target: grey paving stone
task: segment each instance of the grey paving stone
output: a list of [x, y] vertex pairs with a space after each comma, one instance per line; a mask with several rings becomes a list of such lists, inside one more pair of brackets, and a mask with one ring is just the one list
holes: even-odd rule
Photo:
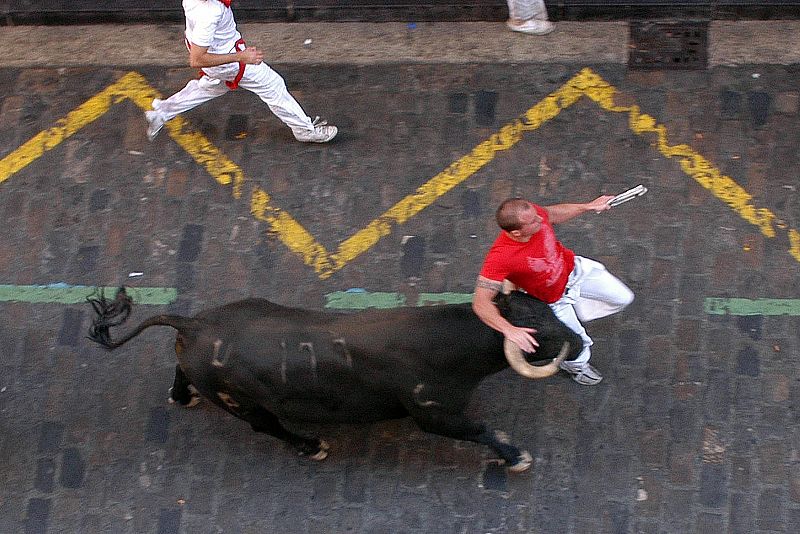
[[56, 422], [47, 421], [43, 421], [40, 426], [37, 450], [40, 453], [55, 453], [60, 449], [64, 431], [64, 425]]
[[200, 254], [203, 242], [204, 228], [202, 225], [190, 224], [184, 227], [182, 237], [178, 248], [177, 259], [180, 262], [192, 262], [196, 260]]
[[725, 89], [720, 92], [720, 117], [723, 119], [732, 119], [736, 120], [740, 118], [742, 103], [742, 95], [737, 92]]
[[772, 105], [772, 98], [770, 94], [760, 91], [753, 91], [748, 94], [748, 104], [752, 123], [755, 128], [759, 128], [764, 126], [768, 120]]
[[150, 415], [147, 423], [146, 436], [146, 440], [155, 443], [165, 443], [169, 437], [170, 416], [164, 407], [155, 407], [150, 410]]
[[755, 348], [749, 345], [747, 345], [740, 350], [737, 356], [737, 370], [739, 374], [756, 377], [759, 376], [760, 370], [760, 357]]
[[43, 493], [50, 493], [53, 488], [53, 482], [55, 471], [55, 464], [53, 460], [49, 458], [43, 458], [38, 460], [36, 470], [36, 475], [34, 483], [34, 488]]
[[784, 529], [785, 521], [785, 496], [781, 490], [769, 488], [763, 491], [760, 496], [758, 502], [758, 512], [756, 524], [759, 529], [765, 530], [780, 531]]
[[482, 476], [482, 486], [488, 490], [504, 492], [508, 490], [507, 481], [506, 469], [504, 465], [497, 462], [488, 462]]
[[401, 267], [402, 271], [405, 276], [419, 278], [425, 266], [425, 259], [426, 241], [424, 237], [412, 236], [403, 243], [403, 252], [401, 262]]
[[704, 463], [700, 472], [700, 489], [699, 502], [704, 506], [712, 508], [719, 508], [726, 504], [727, 498], [726, 479], [727, 475], [725, 465], [714, 463]]
[[494, 125], [495, 119], [495, 111], [497, 103], [497, 93], [493, 91], [487, 91], [481, 90], [474, 94], [475, 103], [474, 118], [477, 125], [484, 126], [490, 126]]
[[69, 447], [64, 449], [62, 454], [59, 481], [60, 485], [64, 487], [73, 489], [82, 487], [84, 480], [86, 464], [79, 449], [73, 447]]
[[701, 512], [698, 516], [697, 525], [695, 531], [698, 534], [712, 534], [725, 532], [725, 523], [722, 515]]
[[178, 534], [181, 522], [181, 509], [162, 509], [158, 517], [158, 521], [157, 534]]
[[25, 526], [25, 534], [45, 534], [49, 526], [49, 517], [52, 501], [48, 499], [33, 498], [28, 501], [26, 513]]

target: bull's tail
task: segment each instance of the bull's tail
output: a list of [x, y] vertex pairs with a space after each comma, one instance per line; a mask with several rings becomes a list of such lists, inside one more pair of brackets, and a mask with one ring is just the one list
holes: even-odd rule
[[117, 341], [113, 341], [110, 334], [110, 328], [123, 324], [128, 318], [131, 312], [133, 302], [130, 296], [126, 293], [125, 288], [121, 287], [117, 292], [113, 300], [106, 299], [102, 292], [97, 298], [86, 298], [93, 307], [96, 315], [90, 328], [88, 338], [109, 350], [113, 350], [129, 341], [151, 326], [168, 326], [180, 331], [185, 330], [193, 320], [185, 317], [174, 315], [160, 315], [154, 316], [144, 321], [133, 330]]

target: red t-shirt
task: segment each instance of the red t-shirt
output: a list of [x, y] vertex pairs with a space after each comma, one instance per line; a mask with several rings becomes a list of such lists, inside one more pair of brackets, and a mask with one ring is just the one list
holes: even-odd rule
[[574, 252], [562, 245], [556, 237], [545, 209], [535, 205], [537, 212], [543, 219], [541, 229], [531, 237], [528, 242], [517, 242], [502, 231], [486, 255], [480, 275], [488, 279], [500, 282], [507, 279], [533, 296], [547, 303], [552, 303], [561, 298], [564, 293], [569, 276], [574, 267]]

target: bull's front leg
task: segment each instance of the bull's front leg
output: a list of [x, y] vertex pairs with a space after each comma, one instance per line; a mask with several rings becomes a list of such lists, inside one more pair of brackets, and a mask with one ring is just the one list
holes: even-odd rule
[[485, 424], [474, 422], [461, 412], [450, 412], [431, 406], [423, 408], [417, 407], [409, 410], [413, 419], [424, 431], [452, 438], [484, 444], [490, 447], [504, 460], [510, 471], [515, 472], [523, 472], [531, 466], [532, 456], [526, 451], [521, 451], [509, 442], [506, 434], [501, 432], [489, 429]]

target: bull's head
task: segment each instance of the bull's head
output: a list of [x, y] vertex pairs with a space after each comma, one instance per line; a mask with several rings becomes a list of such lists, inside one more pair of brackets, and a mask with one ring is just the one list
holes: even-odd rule
[[[534, 328], [538, 331], [547, 330], [552, 330], [554, 324], [568, 330], [566, 326], [557, 319], [547, 304], [521, 292], [512, 291], [507, 294], [499, 293], [495, 300], [501, 314], [514, 325]], [[541, 360], [552, 357], [553, 347], [540, 347], [542, 354], [525, 353], [514, 343], [505, 338], [504, 343], [504, 350], [506, 358], [511, 368], [524, 377], [533, 379], [551, 376], [558, 372], [560, 364], [569, 353], [570, 343], [565, 340], [561, 343], [559, 352], [550, 362], [543, 365], [532, 365], [527, 358]]]

